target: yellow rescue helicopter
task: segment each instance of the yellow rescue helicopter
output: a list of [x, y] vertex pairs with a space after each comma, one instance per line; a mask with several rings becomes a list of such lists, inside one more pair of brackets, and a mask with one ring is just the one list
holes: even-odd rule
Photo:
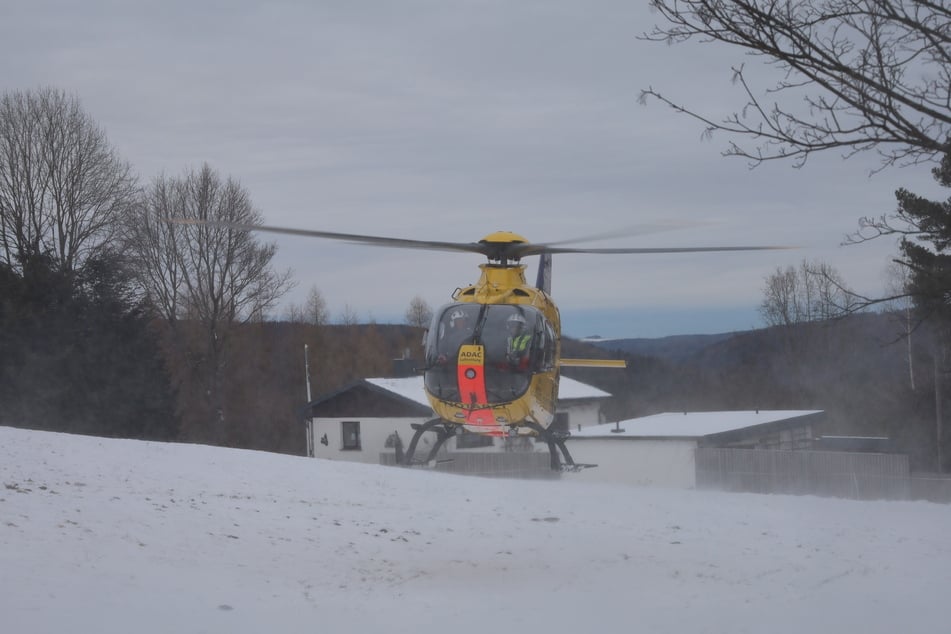
[[[533, 436], [548, 443], [552, 469], [566, 471], [595, 465], [576, 464], [564, 443], [570, 432], [553, 429], [561, 367], [625, 367], [625, 361], [561, 358], [561, 324], [559, 310], [550, 296], [552, 255], [574, 253], [603, 254], [647, 254], [767, 250], [787, 247], [749, 246], [658, 248], [577, 248], [564, 246], [567, 242], [533, 244], [520, 235], [506, 231], [495, 232], [474, 243], [441, 242], [223, 222], [175, 219], [177, 223], [218, 225], [240, 230], [287, 234], [398, 248], [479, 253], [487, 257], [477, 283], [455, 290], [449, 303], [436, 310], [425, 340], [424, 386], [436, 418], [415, 427], [415, 433], [404, 455], [404, 464], [431, 464], [443, 444], [454, 435], [469, 432], [492, 436]], [[425, 460], [417, 462], [414, 454], [421, 436], [431, 430], [438, 435]], [[540, 256], [536, 285], [532, 286], [526, 281], [523, 257]], [[603, 235], [572, 240], [578, 242], [609, 237]]]

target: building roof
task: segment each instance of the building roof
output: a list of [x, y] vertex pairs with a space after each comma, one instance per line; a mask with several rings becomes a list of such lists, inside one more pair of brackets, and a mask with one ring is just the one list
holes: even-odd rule
[[423, 376], [411, 376], [413, 377], [393, 378], [369, 378], [365, 380], [369, 383], [392, 393], [430, 408], [430, 404], [423, 387]]
[[409, 392], [405, 395], [374, 383], [370, 380], [360, 379], [332, 392], [318, 396], [305, 407], [305, 418], [335, 418], [343, 416], [386, 417], [430, 417], [434, 413], [424, 394], [422, 399]]
[[742, 430], [767, 424], [788, 421], [821, 414], [823, 410], [760, 410], [758, 411], [728, 411], [664, 413], [587, 427], [571, 433], [571, 438], [636, 438], [695, 439]]
[[559, 382], [559, 400], [572, 400], [604, 398], [609, 398], [611, 394], [588, 384], [572, 379], [562, 375]]

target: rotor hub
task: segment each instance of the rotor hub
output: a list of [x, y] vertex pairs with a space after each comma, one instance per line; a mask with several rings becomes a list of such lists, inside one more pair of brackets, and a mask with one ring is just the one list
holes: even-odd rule
[[486, 236], [478, 242], [486, 248], [485, 254], [490, 261], [498, 261], [505, 264], [509, 261], [518, 262], [522, 256], [521, 250], [517, 247], [528, 244], [528, 240], [524, 237], [513, 232], [505, 231], [497, 231]]

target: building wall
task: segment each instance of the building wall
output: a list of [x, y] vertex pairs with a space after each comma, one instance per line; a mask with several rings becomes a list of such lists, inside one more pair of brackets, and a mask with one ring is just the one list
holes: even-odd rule
[[[320, 458], [379, 464], [381, 452], [393, 452], [392, 448], [385, 448], [386, 439], [394, 432], [398, 432], [406, 451], [415, 432], [410, 425], [424, 423], [432, 417], [390, 417], [348, 417], [316, 418], [309, 422], [314, 456]], [[600, 423], [600, 402], [570, 402], [558, 410], [568, 412], [570, 429], [575, 430], [580, 425], [584, 427]], [[343, 449], [342, 426], [343, 421], [360, 422], [361, 450]], [[435, 433], [427, 433], [421, 437], [416, 454], [417, 459], [425, 458], [435, 437]], [[481, 451], [506, 451], [506, 439], [496, 439], [493, 447], [485, 448]], [[450, 439], [444, 446], [446, 451], [455, 450], [455, 439]], [[548, 451], [546, 443], [539, 443], [536, 451]], [[325, 434], [327, 439], [326, 446], [320, 442]]]
[[587, 427], [603, 423], [600, 419], [601, 403], [597, 401], [587, 402], [569, 402], [566, 404], [561, 404], [557, 409], [558, 412], [566, 412], [569, 416], [569, 431], [574, 431], [581, 427]]
[[[425, 422], [429, 418], [371, 418], [347, 417], [345, 418], [324, 418], [314, 419], [309, 423], [312, 427], [315, 457], [327, 459], [379, 464], [381, 452], [394, 450], [385, 448], [387, 438], [396, 431], [400, 436], [405, 450], [408, 446], [414, 433], [411, 425]], [[346, 421], [355, 421], [360, 422], [361, 450], [343, 450], [342, 423]], [[425, 434], [421, 440], [417, 454], [422, 451], [428, 451], [426, 443], [431, 434]], [[327, 439], [326, 445], [320, 441], [325, 434]]]
[[567, 441], [567, 446], [576, 463], [591, 463], [599, 465], [571, 475], [570, 479], [581, 481], [681, 488], [694, 488], [696, 484], [695, 457], [696, 440], [650, 440], [615, 438], [581, 438]]

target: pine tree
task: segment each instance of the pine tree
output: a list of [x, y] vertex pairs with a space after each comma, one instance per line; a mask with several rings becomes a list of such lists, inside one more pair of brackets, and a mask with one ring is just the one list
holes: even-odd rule
[[[951, 197], [943, 201], [932, 201], [902, 189], [895, 193], [899, 203], [898, 216], [914, 228], [915, 232], [903, 238], [901, 248], [905, 263], [911, 271], [908, 293], [913, 297], [923, 317], [931, 317], [944, 324], [951, 323], [951, 246]], [[933, 172], [936, 179], [943, 187], [951, 187], [951, 154], [947, 154]]]
[[80, 270], [66, 270], [49, 254], [22, 256], [18, 267], [0, 263], [0, 404], [0, 423], [56, 431], [134, 438], [173, 439], [176, 434], [171, 395], [145, 307], [134, 298], [119, 259], [102, 255], [87, 259]]

